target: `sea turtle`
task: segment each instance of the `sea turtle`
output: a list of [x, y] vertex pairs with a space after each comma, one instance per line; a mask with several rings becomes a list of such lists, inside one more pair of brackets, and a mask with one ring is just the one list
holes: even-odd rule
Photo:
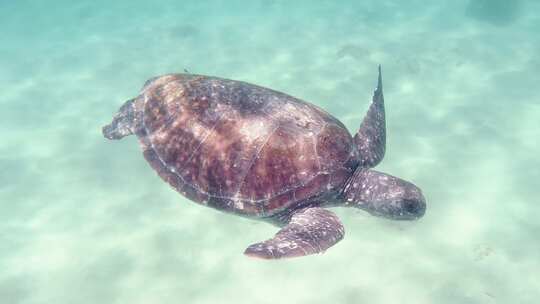
[[165, 75], [148, 80], [136, 98], [126, 101], [110, 123], [102, 128], [103, 135], [109, 139], [119, 139], [135, 133], [140, 141], [145, 158], [162, 179], [190, 200], [223, 211], [273, 223], [282, 228], [273, 238], [249, 246], [245, 251], [245, 255], [267, 259], [302, 256], [325, 251], [344, 237], [344, 229], [338, 217], [325, 207], [341, 206], [356, 207], [375, 215], [397, 220], [414, 220], [423, 216], [426, 206], [421, 190], [410, 182], [370, 169], [381, 161], [385, 152], [386, 133], [381, 71], [379, 66], [378, 84], [371, 104], [358, 132], [353, 137], [338, 119], [316, 106], [283, 93], [244, 82], [187, 73]]

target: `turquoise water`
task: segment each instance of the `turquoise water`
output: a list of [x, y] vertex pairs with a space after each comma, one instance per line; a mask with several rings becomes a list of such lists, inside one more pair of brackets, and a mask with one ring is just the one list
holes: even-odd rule
[[[535, 1], [397, 1], [36, 1], [0, 1], [0, 274], [0, 303], [460, 303], [536, 303], [540, 295], [540, 210], [537, 203], [540, 174], [540, 55], [540, 4]], [[377, 169], [413, 181], [422, 188], [429, 204], [425, 217], [415, 222], [392, 222], [349, 209], [335, 209], [346, 229], [345, 239], [321, 255], [271, 262], [247, 258], [242, 253], [247, 245], [272, 237], [277, 229], [267, 224], [225, 214], [189, 202], [165, 185], [144, 161], [134, 136], [114, 143], [103, 139], [100, 129], [124, 101], [135, 96], [146, 79], [159, 74], [184, 71], [247, 81], [292, 94], [327, 109], [353, 131], [357, 130], [375, 87], [377, 64], [383, 65], [388, 134], [387, 155]]]

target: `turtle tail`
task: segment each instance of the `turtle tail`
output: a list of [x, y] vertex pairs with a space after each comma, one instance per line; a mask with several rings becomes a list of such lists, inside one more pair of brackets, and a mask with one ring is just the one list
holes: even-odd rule
[[102, 128], [102, 132], [105, 138], [112, 140], [118, 140], [126, 136], [133, 134], [135, 117], [134, 103], [135, 99], [130, 99], [122, 105], [110, 124], [107, 125]]

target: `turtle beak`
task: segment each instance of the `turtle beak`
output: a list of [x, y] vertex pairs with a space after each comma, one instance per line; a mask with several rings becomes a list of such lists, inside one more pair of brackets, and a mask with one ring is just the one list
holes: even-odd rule
[[426, 208], [426, 204], [425, 200], [422, 195], [422, 197], [412, 200], [406, 200], [402, 202], [402, 205], [401, 218], [398, 217], [398, 219], [407, 220], [416, 220], [420, 218], [425, 214]]

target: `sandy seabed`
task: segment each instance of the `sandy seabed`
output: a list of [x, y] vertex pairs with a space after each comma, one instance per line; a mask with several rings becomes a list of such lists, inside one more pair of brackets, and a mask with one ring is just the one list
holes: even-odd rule
[[[538, 204], [540, 137], [540, 56], [540, 5], [533, 1], [441, 1], [388, 1], [283, 1], [267, 1], [91, 1], [19, 1], [0, 1], [0, 303], [349, 303], [535, 303], [540, 296], [540, 211]], [[113, 143], [102, 138], [100, 129], [124, 101], [135, 96], [146, 79], [160, 74], [184, 71], [243, 80], [276, 89], [315, 103], [338, 117], [353, 133], [358, 127], [374, 90], [377, 64], [383, 65], [388, 134], [387, 155], [378, 169], [410, 180], [422, 188], [429, 204], [425, 217], [416, 222], [392, 222], [349, 209], [335, 209], [346, 227], [346, 238], [324, 254], [284, 261], [264, 262], [241, 255], [247, 245], [271, 237], [277, 230], [270, 225], [225, 214], [189, 202], [164, 184], [144, 161], [134, 137]]]

